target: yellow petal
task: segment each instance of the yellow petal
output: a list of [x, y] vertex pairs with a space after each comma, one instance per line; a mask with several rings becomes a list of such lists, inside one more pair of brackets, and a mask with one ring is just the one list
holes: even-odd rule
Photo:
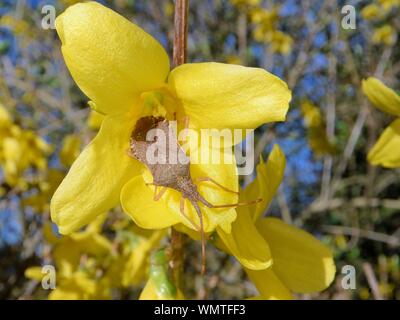
[[103, 122], [104, 115], [101, 114], [92, 109], [90, 112], [89, 116], [86, 123], [87, 123], [88, 127], [93, 130], [98, 130], [101, 126], [102, 120]]
[[399, 152], [400, 146], [400, 119], [397, 119], [390, 124], [383, 132], [377, 141], [368, 154], [368, 161], [373, 165], [380, 165], [384, 167], [391, 168], [395, 168], [400, 167], [400, 156]]
[[377, 19], [381, 17], [382, 17], [383, 13], [379, 6], [377, 4], [373, 3], [364, 7], [361, 11], [361, 15], [364, 19], [369, 20]]
[[[208, 151], [210, 158], [206, 161], [198, 163], [192, 161], [194, 155], [190, 155], [192, 163], [190, 169], [191, 175], [195, 182], [199, 178], [206, 177], [210, 178], [226, 188], [233, 191], [238, 191], [238, 179], [237, 168], [233, 152], [226, 150], [218, 150], [210, 148]], [[230, 234], [231, 224], [236, 218], [236, 211], [233, 207], [227, 208], [211, 209], [201, 204], [199, 205], [205, 217], [205, 232], [213, 232], [218, 225], [226, 232]], [[221, 205], [234, 204], [238, 202], [238, 196], [234, 193], [225, 191], [220, 187], [211, 182], [197, 182], [199, 193], [210, 203], [214, 205]], [[197, 221], [195, 212], [192, 206], [186, 206], [190, 208], [189, 215], [193, 217], [193, 221]], [[201, 146], [200, 150], [200, 154], [201, 159], [207, 159], [201, 155], [207, 154], [205, 147]], [[215, 158], [219, 156], [221, 161], [220, 163], [213, 162], [213, 157]], [[185, 220], [187, 226], [189, 226]]]
[[11, 122], [11, 117], [8, 111], [0, 102], [0, 129], [5, 128], [10, 125], [11, 125], [12, 121]]
[[107, 211], [118, 204], [120, 192], [123, 185], [139, 172], [141, 164], [126, 154], [129, 147], [129, 141], [134, 120], [129, 115], [111, 116], [105, 116], [101, 129], [96, 137], [83, 151], [75, 162], [52, 198], [50, 207], [52, 220], [58, 225], [60, 233], [66, 234], [78, 229], [93, 220], [99, 215]]
[[43, 274], [42, 271], [42, 267], [38, 266], [34, 266], [36, 267], [30, 267], [25, 270], [24, 274], [26, 278], [38, 281], [42, 281], [42, 280], [46, 275], [45, 271]]
[[249, 213], [247, 212], [242, 212], [237, 214], [237, 219], [232, 224], [232, 228], [231, 233], [227, 233], [217, 227], [218, 234], [232, 255], [234, 255], [244, 267], [255, 270], [261, 270], [270, 267], [272, 263], [271, 253], [269, 247], [264, 238], [260, 235], [253, 222]]
[[143, 279], [147, 272], [147, 265], [149, 262], [150, 255], [150, 251], [160, 244], [159, 243], [166, 233], [166, 229], [153, 232], [149, 238], [140, 238], [138, 241], [138, 245], [128, 251], [130, 251], [128, 258], [125, 258], [124, 267], [122, 275], [122, 282], [123, 286], [127, 287], [130, 285], [138, 285]]
[[173, 70], [168, 79], [168, 83], [171, 89], [181, 101], [183, 112], [190, 117], [191, 124], [197, 128], [212, 128], [221, 129], [228, 128], [253, 129], [264, 123], [275, 121], [284, 121], [288, 110], [291, 93], [284, 81], [262, 69], [218, 63], [195, 63], [181, 65]]
[[[180, 222], [179, 212], [174, 212], [168, 208], [163, 201], [153, 201], [154, 193], [153, 189], [146, 185], [142, 175], [135, 177], [124, 186], [121, 193], [121, 204], [125, 213], [127, 213], [135, 222], [139, 227], [147, 229], [160, 229], [165, 228]], [[157, 191], [161, 191], [159, 187]]]
[[272, 269], [272, 268], [257, 271], [255, 270], [245, 269], [246, 272], [250, 279], [254, 284], [261, 295], [260, 299], [269, 300], [290, 300], [293, 298], [289, 290], [280, 280], [276, 275]]
[[274, 263], [273, 268], [274, 272], [285, 285], [289, 289], [294, 292], [303, 293], [309, 293], [324, 290], [333, 281], [336, 270], [332, 256], [332, 252], [324, 245], [310, 234], [295, 227], [289, 225], [276, 218], [266, 218], [260, 220], [257, 225], [259, 231], [267, 241], [271, 250]]
[[[188, 228], [188, 227], [181, 223], [179, 224], [174, 225], [174, 227], [178, 232], [183, 233], [190, 237], [192, 239], [196, 241], [200, 241], [201, 239], [201, 234], [195, 230], [191, 229], [193, 228]], [[228, 252], [227, 250], [224, 251]]]
[[184, 300], [185, 298], [181, 291], [178, 288], [177, 293], [175, 298], [164, 296], [158, 291], [156, 286], [153, 281], [153, 280], [149, 279], [146, 284], [141, 293], [139, 297], [139, 300]]
[[[207, 177], [212, 179], [229, 190], [237, 191], [238, 187], [237, 168], [233, 153], [225, 152], [222, 150], [208, 148], [202, 145], [199, 152], [190, 156], [191, 160], [190, 170], [191, 176], [199, 191], [203, 198], [213, 205], [221, 205], [234, 204], [238, 202], [238, 196], [234, 193], [225, 191], [220, 187], [208, 181], [196, 182], [197, 178]], [[230, 233], [231, 224], [236, 218], [236, 212], [233, 207], [227, 208], [209, 208], [201, 203], [198, 203], [204, 220], [204, 230], [206, 233], [214, 231], [217, 226], [220, 226], [225, 232]], [[185, 218], [180, 212], [180, 200], [183, 196], [177, 191], [169, 188], [162, 199], [169, 208], [180, 216], [183, 224], [192, 229], [200, 226], [199, 218], [193, 206], [186, 199], [185, 204], [185, 213], [189, 218]], [[146, 178], [146, 182], [152, 182], [151, 176]], [[218, 164], [218, 156], [221, 161]]]
[[261, 158], [257, 168], [257, 175], [255, 180], [244, 189], [243, 193], [242, 200], [246, 201], [250, 201], [261, 198], [263, 200], [255, 206], [253, 206], [248, 210], [252, 213], [253, 221], [256, 221], [266, 210], [269, 206], [283, 178], [286, 164], [285, 156], [279, 145], [275, 144], [268, 158], [267, 162], [264, 162]]
[[76, 82], [81, 89], [96, 105], [102, 113], [110, 114], [125, 111], [132, 107], [141, 92], [146, 91], [162, 86], [169, 72], [169, 58], [162, 46], [152, 37], [143, 30], [115, 12], [95, 2], [74, 4], [56, 19], [56, 28], [62, 43], [62, 52], [67, 66]]
[[112, 248], [110, 241], [105, 237], [99, 234], [89, 234], [87, 235], [83, 232], [79, 233], [74, 233], [70, 235], [71, 239], [75, 242], [74, 245], [77, 249], [79, 249], [83, 252], [95, 256], [99, 256], [104, 255], [110, 252]]
[[77, 271], [68, 278], [61, 281], [57, 283], [57, 287], [49, 294], [48, 299], [51, 300], [77, 300], [100, 299], [98, 300], [110, 299], [110, 292], [106, 286], [105, 281], [100, 280], [100, 281], [92, 279], [88, 275], [81, 271]]
[[60, 159], [61, 163], [65, 166], [69, 167], [78, 156], [80, 151], [81, 145], [81, 141], [80, 137], [74, 134], [69, 134], [71, 135], [68, 135], [64, 138], [62, 148], [60, 152]]
[[52, 245], [54, 245], [60, 242], [60, 238], [56, 236], [53, 232], [52, 227], [52, 223], [50, 222], [46, 222], [43, 226], [43, 236], [46, 241], [47, 242]]
[[362, 89], [363, 91], [374, 106], [385, 112], [396, 116], [400, 116], [400, 96], [396, 92], [385, 85], [384, 83], [377, 79], [370, 76], [368, 79], [362, 81]]

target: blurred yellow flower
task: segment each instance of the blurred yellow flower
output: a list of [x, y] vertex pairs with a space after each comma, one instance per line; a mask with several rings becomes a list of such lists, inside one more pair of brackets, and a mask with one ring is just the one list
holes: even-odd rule
[[[162, 229], [181, 222], [191, 229], [194, 225], [180, 214], [179, 205], [180, 195], [177, 191], [169, 189], [159, 202], [153, 200], [154, 187], [145, 184], [151, 181], [151, 175], [144, 165], [126, 154], [129, 147], [129, 141], [137, 120], [144, 116], [161, 115], [172, 121], [175, 113], [180, 124], [187, 115], [190, 119], [191, 128], [196, 130], [212, 127], [219, 129], [249, 128], [253, 129], [266, 122], [285, 120], [291, 93], [283, 81], [262, 69], [217, 63], [202, 63], [184, 64], [170, 71], [168, 55], [157, 41], [138, 27], [111, 10], [95, 2], [73, 5], [56, 19], [56, 28], [62, 42], [62, 52], [66, 63], [77, 84], [93, 102], [95, 110], [105, 114], [101, 128], [97, 136], [84, 150], [72, 166], [68, 174], [55, 193], [51, 202], [51, 216], [63, 234], [70, 233], [91, 221], [98, 215], [121, 203], [124, 210], [141, 228]], [[238, 190], [237, 167], [233, 164], [190, 165], [193, 178], [207, 175], [232, 190]], [[210, 209], [201, 205], [204, 218], [205, 231], [210, 232], [218, 226], [229, 232], [231, 222], [236, 219], [236, 211], [232, 208], [221, 210]], [[236, 203], [237, 195], [218, 190], [207, 184], [199, 188], [203, 196], [214, 203]], [[189, 206], [187, 214], [198, 226], [198, 217], [195, 210]]]
[[240, 7], [247, 6], [256, 6], [260, 5], [261, 1], [262, 0], [231, 0], [229, 1], [233, 4], [232, 5]]
[[256, 7], [251, 10], [250, 15], [251, 22], [257, 24], [263, 28], [265, 32], [266, 31], [271, 31], [278, 20], [279, 16], [278, 15], [278, 10], [276, 7], [272, 9], [267, 9], [260, 7]]
[[57, 188], [61, 182], [65, 175], [62, 171], [53, 168], [49, 168], [44, 174], [40, 176], [36, 179], [38, 184], [38, 189], [36, 193], [30, 195], [22, 200], [22, 202], [25, 206], [29, 206], [34, 209], [35, 212], [39, 213], [43, 213], [48, 212], [50, 200], [54, 192]]
[[16, 35], [23, 36], [30, 35], [31, 33], [29, 29], [29, 24], [25, 21], [21, 19], [16, 19], [14, 16], [10, 15], [3, 15], [0, 19], [0, 26], [7, 27], [11, 29], [15, 32]]
[[60, 160], [63, 165], [67, 167], [71, 166], [72, 164], [79, 155], [81, 148], [81, 140], [79, 136], [75, 134], [66, 135], [62, 143], [62, 147], [60, 153]]
[[226, 63], [231, 64], [235, 64], [240, 65], [242, 62], [239, 56], [235, 55], [228, 55], [224, 58], [226, 59]]
[[396, 30], [389, 25], [387, 24], [377, 29], [376, 28], [372, 36], [372, 42], [376, 44], [392, 45], [395, 43], [397, 36]]
[[345, 236], [343, 235], [338, 235], [334, 237], [334, 240], [337, 247], [341, 250], [345, 250], [347, 248], [348, 244]]
[[12, 122], [11, 117], [8, 111], [7, 110], [1, 102], [0, 103], [0, 130], [2, 130], [6, 128], [11, 125]]
[[84, 231], [73, 233], [67, 236], [55, 237], [51, 230], [50, 225], [46, 225], [44, 232], [47, 242], [53, 245], [52, 252], [58, 275], [67, 276], [78, 270], [81, 258], [83, 254], [95, 257], [99, 259], [101, 258], [105, 259], [110, 255], [112, 248], [110, 241], [100, 233], [105, 216], [104, 213], [86, 227]]
[[51, 291], [48, 297], [49, 300], [106, 300], [111, 299], [111, 292], [106, 280], [100, 279], [94, 279], [86, 273], [82, 271], [77, 271], [69, 275], [62, 277], [57, 280], [57, 285], [55, 289]]
[[42, 281], [44, 275], [43, 275], [42, 271], [42, 267], [38, 266], [33, 266], [35, 267], [30, 267], [25, 270], [24, 273], [24, 274], [26, 278], [38, 281]]
[[393, 8], [399, 7], [400, 5], [400, 0], [378, 0], [380, 4], [384, 9], [385, 11], [389, 11]]
[[271, 32], [275, 31], [275, 26], [279, 18], [277, 9], [268, 10], [263, 8], [257, 8], [251, 11], [250, 16], [252, 23], [256, 25], [253, 31], [253, 36], [255, 40], [260, 42], [264, 42]]
[[278, 10], [276, 7], [270, 10], [258, 7], [251, 10], [250, 14], [250, 18], [252, 22], [255, 26], [253, 30], [253, 36], [256, 41], [268, 43], [271, 45], [271, 50], [276, 53], [279, 53], [283, 55], [288, 55], [291, 51], [293, 40], [290, 36], [286, 34], [281, 31], [277, 30], [276, 25], [279, 19]]
[[165, 12], [166, 16], [168, 17], [172, 17], [174, 13], [174, 4], [172, 0], [164, 2], [163, 1], [164, 6], [163, 7], [164, 10], [162, 11]]
[[336, 150], [335, 146], [330, 142], [327, 136], [325, 122], [322, 117], [320, 109], [309, 101], [306, 101], [301, 104], [301, 111], [304, 118], [304, 122], [307, 129], [308, 140], [311, 150], [317, 155], [321, 155], [334, 154]]
[[288, 55], [291, 51], [293, 40], [290, 36], [280, 31], [277, 31], [277, 30], [270, 33], [266, 35], [266, 41], [270, 43], [272, 51], [275, 52], [279, 53], [283, 55]]
[[[383, 132], [368, 154], [368, 161], [373, 165], [380, 165], [389, 168], [395, 168], [400, 167], [400, 154], [398, 151], [400, 148], [400, 119], [398, 118], [391, 123]], [[362, 82], [362, 89], [364, 93], [375, 107], [388, 114], [400, 117], [400, 96], [393, 90], [389, 88], [379, 80], [373, 77], [370, 77]]]
[[106, 275], [115, 286], [120, 287], [127, 287], [131, 285], [138, 285], [144, 280], [149, 267], [151, 251], [157, 247], [162, 239], [166, 234], [166, 230], [151, 231], [147, 230], [142, 230], [136, 227], [132, 229], [117, 231], [117, 237], [121, 243], [120, 244], [119, 254], [113, 259], [110, 267], [107, 271]]
[[[109, 278], [101, 274], [102, 270], [98, 268], [102, 263], [108, 259], [112, 249], [110, 241], [100, 234], [101, 228], [104, 221], [105, 215], [102, 215], [86, 227], [84, 231], [74, 233], [68, 236], [58, 237], [54, 234], [49, 223], [44, 224], [43, 233], [46, 241], [53, 246], [52, 251], [56, 272], [56, 288], [49, 294], [48, 299], [53, 300], [67, 300], [107, 299], [111, 299], [111, 288]], [[47, 273], [42, 273], [42, 268], [37, 266], [25, 269], [25, 276], [40, 282]]]
[[360, 299], [364, 300], [368, 300], [369, 299], [371, 295], [370, 293], [370, 289], [366, 288], [367, 287], [362, 287], [361, 289], [360, 287], [359, 293]]
[[376, 4], [375, 3], [371, 3], [363, 8], [361, 11], [361, 15], [364, 19], [369, 20], [378, 19], [382, 17], [382, 11], [380, 7]]
[[11, 186], [15, 187], [17, 186], [24, 190], [26, 184], [22, 175], [27, 168], [34, 167], [38, 169], [43, 170], [47, 168], [47, 161], [46, 157], [50, 154], [51, 148], [45, 141], [30, 130], [25, 130], [13, 123], [12, 119], [10, 115], [3, 105], [0, 104], [0, 165], [2, 166], [6, 183]]

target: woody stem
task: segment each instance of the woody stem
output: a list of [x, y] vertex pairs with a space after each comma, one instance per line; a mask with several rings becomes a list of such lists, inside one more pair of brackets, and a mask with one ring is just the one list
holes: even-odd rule
[[187, 43], [187, 24], [188, 14], [189, 0], [176, 0], [175, 5], [174, 28], [173, 58], [173, 66], [174, 68], [186, 62], [187, 54], [187, 49], [186, 51]]
[[[173, 55], [173, 66], [174, 68], [186, 62], [187, 33], [187, 25], [189, 0], [176, 0], [175, 3], [174, 30]], [[184, 235], [172, 228], [171, 233], [171, 267], [173, 280], [177, 287], [181, 287], [181, 275], [183, 270], [184, 252]]]

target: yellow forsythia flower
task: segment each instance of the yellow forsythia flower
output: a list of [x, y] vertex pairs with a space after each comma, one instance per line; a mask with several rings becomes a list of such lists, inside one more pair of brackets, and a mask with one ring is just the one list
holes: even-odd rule
[[72, 164], [78, 156], [80, 152], [81, 146], [81, 141], [80, 137], [74, 134], [70, 134], [65, 137], [63, 141], [62, 146], [60, 153], [60, 160], [63, 165], [67, 167], [71, 166]]
[[37, 193], [29, 195], [28, 197], [23, 199], [22, 201], [25, 206], [29, 206], [34, 209], [35, 213], [43, 213], [48, 212], [50, 200], [54, 192], [57, 188], [61, 182], [65, 175], [62, 171], [52, 168], [50, 168], [42, 175], [37, 178], [38, 186], [39, 187]]
[[[218, 63], [187, 63], [170, 70], [169, 57], [161, 45], [145, 31], [113, 11], [95, 2], [87, 2], [72, 6], [56, 18], [56, 28], [62, 43], [62, 52], [67, 66], [78, 85], [94, 104], [96, 110], [104, 115], [102, 126], [96, 138], [84, 149], [55, 193], [51, 202], [51, 216], [62, 234], [70, 233], [86, 224], [100, 214], [121, 203], [125, 212], [130, 215], [138, 226], [148, 229], [160, 229], [181, 223], [194, 230], [193, 224], [180, 214], [179, 205], [180, 198], [176, 191], [168, 189], [160, 201], [153, 201], [154, 187], [146, 184], [153, 181], [151, 175], [144, 165], [127, 155], [132, 129], [140, 117], [162, 115], [169, 120], [174, 119], [174, 114], [178, 115], [178, 124], [182, 126], [185, 115], [189, 118], [191, 129], [198, 130], [212, 126], [217, 129], [254, 128], [268, 122], [284, 120], [292, 94], [283, 81], [263, 69]], [[235, 162], [231, 164], [208, 164], [190, 165], [193, 178], [207, 175], [231, 190], [239, 190]], [[237, 216], [234, 208], [210, 209], [200, 204], [204, 217], [204, 230], [209, 233], [219, 226], [229, 232], [230, 226]], [[216, 203], [235, 203], [238, 196], [202, 183], [200, 191], [205, 198]], [[194, 208], [189, 207], [186, 214], [199, 226], [199, 219]]]
[[2, 26], [10, 28], [18, 35], [26, 35], [31, 32], [29, 32], [29, 24], [25, 21], [20, 19], [16, 19], [14, 16], [10, 15], [5, 15], [1, 17], [0, 22], [0, 26]]
[[396, 168], [400, 167], [400, 155], [398, 151], [400, 147], [400, 96], [393, 90], [389, 88], [379, 80], [373, 77], [370, 77], [362, 82], [362, 90], [374, 106], [384, 112], [397, 117], [383, 132], [368, 154], [368, 161], [373, 165], [380, 165], [389, 168]]
[[322, 117], [320, 109], [309, 101], [306, 101], [301, 104], [301, 108], [302, 114], [304, 118], [305, 125], [307, 129], [308, 139], [310, 147], [315, 154], [318, 155], [334, 154], [336, 150], [334, 145], [330, 142], [327, 136], [325, 123]]
[[[48, 297], [50, 300], [103, 299], [111, 299], [110, 285], [110, 281], [108, 277], [104, 277], [99, 278], [97, 272], [97, 266], [103, 261], [107, 260], [111, 252], [111, 243], [103, 236], [99, 233], [105, 217], [105, 215], [101, 215], [83, 231], [74, 233], [68, 236], [58, 237], [52, 232], [50, 223], [44, 225], [43, 233], [47, 242], [53, 245], [52, 254], [56, 269], [56, 288], [52, 290]], [[25, 270], [25, 276], [33, 280], [41, 281], [45, 275], [42, 271], [40, 267], [31, 267]]]
[[117, 231], [117, 238], [120, 238], [120, 253], [112, 261], [112, 263], [106, 274], [114, 285], [118, 287], [127, 287], [131, 285], [139, 285], [144, 279], [148, 270], [150, 255], [151, 251], [158, 246], [161, 240], [166, 235], [166, 230], [151, 231], [149, 230], [141, 230], [137, 227], [133, 229], [123, 230]]
[[229, 1], [233, 4], [232, 5], [240, 7], [247, 6], [256, 6], [260, 5], [261, 1], [262, 0], [231, 0]]
[[262, 160], [257, 167], [257, 178], [242, 192], [240, 197], [244, 202], [261, 197], [263, 201], [252, 207], [239, 207], [237, 220], [232, 224], [232, 232], [228, 234], [221, 230], [217, 231], [222, 242], [218, 244], [237, 258], [260, 293], [260, 298], [267, 299], [292, 299], [292, 293], [308, 293], [321, 291], [328, 287], [333, 280], [336, 270], [331, 251], [319, 241], [309, 234], [276, 218], [263, 218], [263, 214], [268, 207], [282, 180], [285, 166], [285, 156], [279, 147], [275, 145], [266, 164]]
[[400, 5], [400, 0], [379, 0], [380, 5], [382, 6], [385, 11], [389, 11], [393, 8], [399, 7]]
[[387, 24], [375, 30], [372, 36], [372, 42], [376, 44], [393, 45], [396, 40], [397, 37], [396, 32], [391, 26]]
[[47, 169], [47, 161], [46, 156], [50, 154], [51, 148], [45, 141], [30, 130], [25, 130], [13, 123], [12, 119], [10, 115], [3, 105], [0, 104], [0, 165], [2, 166], [6, 183], [11, 186], [18, 186], [23, 189], [24, 189], [26, 183], [23, 178], [23, 173], [30, 167], [35, 167], [41, 170]]
[[273, 52], [275, 52], [279, 53], [283, 55], [288, 55], [291, 51], [293, 40], [290, 36], [280, 31], [273, 31], [267, 35], [266, 40], [271, 44], [271, 48]]
[[361, 11], [361, 15], [364, 19], [368, 20], [372, 20], [381, 18], [382, 16], [382, 10], [377, 4], [373, 3], [364, 7]]

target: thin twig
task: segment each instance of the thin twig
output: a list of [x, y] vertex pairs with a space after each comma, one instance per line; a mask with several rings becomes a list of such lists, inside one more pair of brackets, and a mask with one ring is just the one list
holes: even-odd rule
[[342, 235], [357, 236], [361, 238], [368, 239], [374, 241], [385, 243], [393, 247], [396, 247], [400, 246], [400, 238], [395, 236], [388, 235], [383, 233], [379, 233], [374, 231], [358, 229], [358, 228], [347, 227], [327, 225], [324, 225], [320, 228], [325, 232], [338, 235]]
[[366, 262], [362, 266], [368, 283], [370, 287], [375, 300], [383, 300], [383, 298], [381, 294], [379, 289], [379, 285], [372, 267], [370, 263]]
[[[174, 29], [173, 58], [173, 66], [176, 67], [186, 62], [187, 56], [187, 30], [188, 8], [189, 0], [176, 0], [175, 6]], [[171, 230], [171, 265], [173, 280], [177, 287], [181, 287], [181, 274], [183, 269], [184, 251], [184, 236], [173, 228]]]

